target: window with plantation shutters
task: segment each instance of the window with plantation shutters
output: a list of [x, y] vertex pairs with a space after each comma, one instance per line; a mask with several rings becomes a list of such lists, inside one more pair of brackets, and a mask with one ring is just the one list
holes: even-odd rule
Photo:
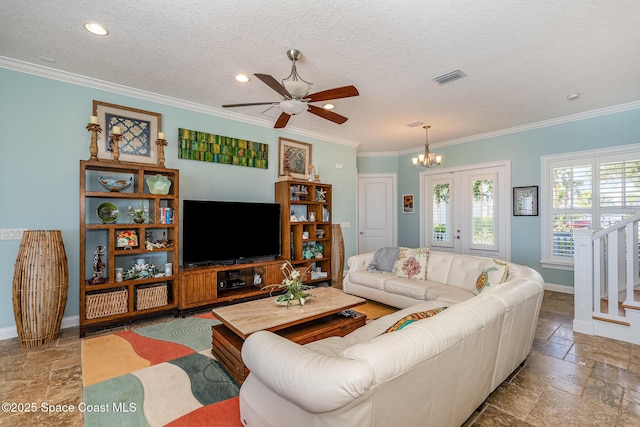
[[572, 268], [574, 251], [572, 234], [575, 229], [584, 228], [604, 228], [614, 224], [640, 211], [640, 147], [636, 145], [629, 147], [542, 157], [542, 179], [543, 183], [541, 216], [542, 222], [542, 265], [551, 268]]

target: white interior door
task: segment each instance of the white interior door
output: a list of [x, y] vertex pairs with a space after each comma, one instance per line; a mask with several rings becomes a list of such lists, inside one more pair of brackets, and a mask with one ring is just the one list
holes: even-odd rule
[[499, 258], [510, 261], [510, 222], [509, 163], [478, 166], [469, 168], [442, 170], [436, 172], [424, 171], [421, 182], [422, 205], [421, 214], [421, 245], [430, 247], [437, 250]]
[[358, 174], [358, 253], [372, 252], [382, 247], [397, 246], [396, 228], [397, 213], [396, 174]]

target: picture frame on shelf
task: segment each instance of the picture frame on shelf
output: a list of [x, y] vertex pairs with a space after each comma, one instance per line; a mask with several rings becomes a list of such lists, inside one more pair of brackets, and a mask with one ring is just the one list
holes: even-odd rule
[[279, 153], [278, 158], [279, 176], [287, 175], [285, 171], [285, 158], [288, 162], [289, 170], [289, 175], [296, 179], [307, 180], [310, 174], [312, 173], [309, 168], [312, 163], [312, 145], [307, 143], [302, 142], [280, 137], [279, 140]]
[[513, 187], [513, 216], [538, 216], [538, 186], [528, 186], [524, 187]]
[[153, 164], [158, 164], [158, 149], [156, 141], [162, 125], [162, 114], [94, 100], [93, 105], [93, 115], [97, 116], [99, 124], [104, 131], [98, 134], [98, 160], [112, 160], [111, 139], [113, 127], [118, 126], [121, 131], [122, 138], [119, 143], [120, 161]]
[[414, 195], [412, 194], [406, 194], [402, 196], [403, 198], [403, 213], [414, 213]]
[[137, 230], [118, 230], [116, 234], [116, 249], [133, 249], [139, 247], [139, 239], [137, 234]]

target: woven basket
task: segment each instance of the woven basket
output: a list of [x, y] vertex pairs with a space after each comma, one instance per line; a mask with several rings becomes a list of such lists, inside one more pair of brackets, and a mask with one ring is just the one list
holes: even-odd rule
[[147, 286], [141, 286], [136, 289], [136, 310], [143, 310], [163, 306], [168, 304], [168, 290], [166, 282], [161, 284], [155, 284]]
[[125, 313], [128, 311], [128, 292], [127, 288], [122, 288], [115, 291], [111, 290], [104, 292], [94, 293], [86, 295], [86, 318], [91, 319]]

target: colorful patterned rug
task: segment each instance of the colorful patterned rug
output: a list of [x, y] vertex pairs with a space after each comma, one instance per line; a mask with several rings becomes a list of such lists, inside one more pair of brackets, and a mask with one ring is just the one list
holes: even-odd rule
[[188, 318], [183, 318], [113, 334], [84, 339], [82, 343], [82, 363], [85, 409], [84, 413], [85, 425], [89, 427], [100, 426], [202, 426], [241, 427], [238, 402], [239, 385], [230, 377], [211, 354], [211, 326], [219, 323], [210, 313]]

